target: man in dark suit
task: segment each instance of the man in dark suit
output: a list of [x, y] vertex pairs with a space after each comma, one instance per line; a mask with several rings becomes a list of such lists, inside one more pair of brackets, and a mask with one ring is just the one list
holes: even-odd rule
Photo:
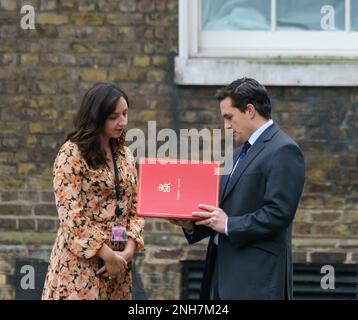
[[221, 178], [219, 208], [207, 205], [198, 205], [206, 212], [194, 212], [193, 215], [204, 219], [195, 223], [188, 220], [171, 220], [171, 222], [183, 227], [189, 244], [195, 243], [210, 236], [201, 295], [201, 299], [292, 299], [292, 224], [304, 185], [305, 167], [303, 154], [297, 144], [278, 127], [271, 119], [271, 104], [266, 89], [254, 79], [243, 78], [237, 80], [218, 92], [217, 97], [226, 129], [233, 129], [234, 139], [242, 146], [234, 154], [234, 165], [230, 174]]

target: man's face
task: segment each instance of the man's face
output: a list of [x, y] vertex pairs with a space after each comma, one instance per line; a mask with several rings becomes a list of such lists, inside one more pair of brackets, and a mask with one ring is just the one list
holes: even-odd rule
[[254, 112], [251, 108], [246, 110], [244, 114], [237, 108], [233, 107], [231, 97], [226, 97], [228, 98], [223, 99], [220, 103], [221, 114], [224, 120], [224, 125], [225, 129], [233, 129], [233, 136], [234, 140], [240, 144], [242, 144], [246, 142], [254, 131], [252, 128], [252, 119], [253, 117], [252, 112]]

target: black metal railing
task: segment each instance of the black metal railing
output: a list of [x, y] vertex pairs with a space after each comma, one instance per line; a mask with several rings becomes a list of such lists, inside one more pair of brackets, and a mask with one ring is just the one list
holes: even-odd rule
[[[312, 264], [297, 264], [293, 265], [293, 298], [296, 300], [325, 300], [330, 299], [339, 300], [337, 299], [353, 300], [357, 300], [358, 284], [358, 276], [357, 265], [353, 264], [333, 264], [335, 274], [334, 289], [323, 289], [321, 286], [321, 280], [325, 275], [321, 270], [322, 265]], [[204, 261], [182, 261], [181, 299], [188, 300], [195, 300], [199, 299], [201, 282], [204, 268]]]

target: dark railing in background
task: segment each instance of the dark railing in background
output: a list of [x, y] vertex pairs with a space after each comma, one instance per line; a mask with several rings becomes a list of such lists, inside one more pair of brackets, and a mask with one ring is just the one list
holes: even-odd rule
[[[42, 292], [46, 275], [48, 268], [48, 262], [38, 259], [18, 259], [15, 263], [15, 273], [7, 277], [8, 279], [8, 283], [14, 286], [15, 290], [15, 300], [37, 300], [41, 299]], [[147, 296], [143, 288], [140, 276], [136, 271], [134, 264], [132, 268], [133, 284], [132, 294], [134, 300], [146, 300]], [[26, 283], [26, 277], [26, 273], [21, 273], [21, 271], [24, 266], [30, 266], [34, 269], [34, 273], [35, 277], [34, 284], [35, 284], [34, 289], [26, 289], [22, 288], [21, 284], [21, 280]]]
[[[347, 264], [333, 265], [335, 272], [335, 289], [327, 289], [325, 290], [321, 288], [321, 279], [326, 274], [321, 274], [321, 265], [311, 264], [294, 264], [293, 269], [293, 298], [296, 300], [323, 300], [332, 299], [336, 300], [340, 299], [351, 300], [356, 300], [358, 291], [358, 267], [354, 264]], [[183, 261], [182, 264], [182, 282], [181, 280], [182, 294], [181, 299], [186, 300], [195, 300], [199, 299], [201, 281], [204, 268], [204, 261]]]

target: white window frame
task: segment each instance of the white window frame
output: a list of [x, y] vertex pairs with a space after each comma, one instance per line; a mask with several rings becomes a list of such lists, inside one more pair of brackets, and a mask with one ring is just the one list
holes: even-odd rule
[[[231, 31], [225, 32], [201, 31], [201, 0], [179, 0], [179, 55], [176, 59], [175, 80], [177, 84], [200, 85], [219, 85], [226, 84], [241, 76], [252, 76], [266, 85], [289, 86], [293, 85], [320, 86], [353, 86], [358, 85], [358, 32], [350, 32], [350, 0], [345, 0], [346, 8], [345, 31], [275, 32], [275, 23], [270, 31]], [[275, 12], [276, 0], [272, 0], [272, 17], [275, 22]], [[291, 42], [293, 34], [297, 42]]]

